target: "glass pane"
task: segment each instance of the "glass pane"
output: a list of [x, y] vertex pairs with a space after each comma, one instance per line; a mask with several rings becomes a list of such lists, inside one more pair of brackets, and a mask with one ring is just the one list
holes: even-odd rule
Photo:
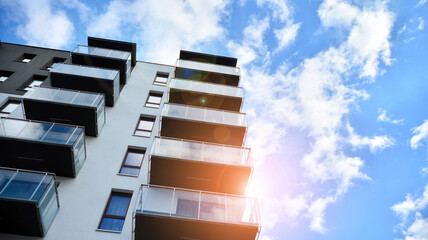
[[1, 109], [1, 112], [11, 113], [14, 110], [20, 105], [19, 103], [9, 102], [5, 107]]
[[147, 196], [142, 197], [146, 199], [145, 200], [143, 207], [143, 212], [148, 213], [160, 214], [165, 215], [169, 215], [173, 198], [173, 190], [160, 188], [147, 188]]
[[52, 98], [52, 100], [64, 103], [71, 103], [71, 102], [76, 95], [78, 93], [73, 91], [57, 90], [57, 92]]
[[26, 126], [28, 122], [26, 121], [17, 120], [9, 119], [2, 119], [3, 127], [5, 127], [2, 129], [6, 132], [3, 133], [4, 136], [14, 137], [18, 137], [17, 136], [22, 129]]
[[130, 200], [130, 196], [116, 195], [112, 195], [110, 201], [106, 214], [109, 215], [125, 217], [128, 207]]
[[150, 95], [148, 98], [147, 102], [149, 103], [160, 104], [161, 102], [162, 97], [161, 99], [161, 97], [157, 96]]
[[173, 215], [183, 217], [193, 218], [197, 219], [198, 217], [199, 201], [199, 193], [197, 192], [177, 191], [176, 190], [174, 199], [176, 203], [175, 205], [177, 209], [173, 209]]
[[156, 139], [156, 143], [155, 148], [154, 155], [171, 157], [172, 158], [178, 158], [180, 157], [181, 147], [181, 141], [179, 141], [168, 139]]
[[140, 169], [139, 168], [123, 167], [122, 167], [120, 171], [121, 174], [131, 175], [134, 176], [138, 176], [139, 174]]
[[203, 145], [199, 143], [183, 141], [183, 145], [181, 158], [185, 159], [194, 160], [202, 160], [202, 155]]
[[167, 77], [163, 77], [157, 76], [155, 80], [155, 82], [160, 83], [166, 84], [168, 79]]
[[161, 106], [159, 104], [147, 103], [144, 105], [147, 107], [158, 108]]
[[71, 135], [75, 129], [76, 128], [66, 126], [58, 125], [54, 125], [46, 135], [43, 139], [43, 141], [49, 142], [62, 144], [66, 144]]
[[161, 115], [167, 116], [181, 118], [185, 118], [186, 114], [186, 106], [172, 105], [167, 104], [163, 106], [165, 107], [164, 108], [163, 113], [166, 113]]
[[28, 122], [28, 123], [19, 135], [20, 138], [29, 139], [38, 141], [42, 140], [42, 139], [45, 134], [49, 129], [52, 125], [33, 122]]
[[124, 164], [127, 165], [135, 166], [139, 167], [140, 166], [142, 161], [143, 161], [144, 155], [144, 153], [139, 152], [135, 152], [129, 151], [127, 154], [126, 159]]
[[145, 131], [136, 130], [134, 134], [135, 135], [145, 137], [149, 137], [151, 136], [151, 132]]
[[187, 114], [186, 118], [188, 119], [195, 120], [203, 121], [204, 119], [204, 115], [205, 109], [201, 108], [188, 107], [187, 110]]
[[30, 87], [40, 86], [43, 82], [43, 80], [34, 80], [29, 84], [29, 88]]
[[204, 158], [203, 160], [207, 162], [223, 163], [224, 155], [224, 147], [220, 146], [205, 144], [204, 145], [204, 155], [203, 153]]
[[141, 119], [137, 128], [138, 130], [142, 130], [151, 131], [153, 127], [154, 123], [154, 121], [151, 121], [142, 119], [142, 121]]
[[236, 197], [232, 197], [231, 196], [227, 197], [227, 218], [228, 222], [239, 223], [256, 223], [255, 213], [253, 212], [254, 200], [254, 199]]
[[100, 225], [99, 229], [109, 230], [114, 231], [121, 231], [124, 223], [124, 219], [119, 219], [104, 217]]
[[2, 194], [0, 195], [3, 197], [7, 197], [20, 199], [29, 200], [32, 195], [43, 178], [44, 175], [40, 174], [27, 173], [23, 172], [18, 172], [15, 176], [5, 188]]
[[200, 216], [201, 220], [202, 219], [214, 221], [219, 221], [224, 222], [225, 220], [225, 197], [223, 196], [202, 193], [201, 199]]
[[217, 123], [224, 123], [223, 117], [223, 113], [224, 112], [220, 111], [207, 110], [206, 113], [206, 121]]
[[[96, 106], [96, 104], [100, 101], [96, 101], [94, 104], [94, 100], [100, 95], [96, 94], [92, 94], [79, 92], [75, 98], [74, 98], [73, 102], [74, 104], [78, 104], [88, 106]], [[100, 100], [102, 99], [100, 98], [99, 98]]]

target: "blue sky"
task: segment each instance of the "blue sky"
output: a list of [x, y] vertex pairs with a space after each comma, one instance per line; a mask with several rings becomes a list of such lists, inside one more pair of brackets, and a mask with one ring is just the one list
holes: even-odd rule
[[428, 70], [426, 58], [428, 51], [428, 32], [425, 23], [428, 19], [428, 4], [426, 0], [368, 1], [323, 0], [287, 1], [274, 0], [242, 1], [212, 0], [201, 1], [151, 0], [119, 1], [48, 0], [32, 1], [6, 1], [0, 0], [1, 27], [0, 34], [1, 41], [73, 50], [77, 44], [85, 44], [87, 35], [138, 42], [138, 60], [174, 64], [180, 49], [184, 49], [238, 57], [238, 63], [242, 70], [242, 86], [246, 92], [244, 110], [249, 118], [248, 146], [252, 148], [255, 167], [248, 195], [258, 196], [262, 221], [262, 240], [285, 239], [428, 239]]

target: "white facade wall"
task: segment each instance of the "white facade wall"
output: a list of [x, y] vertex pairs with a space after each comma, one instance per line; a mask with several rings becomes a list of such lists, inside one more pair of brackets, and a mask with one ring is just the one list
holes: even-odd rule
[[[148, 161], [150, 150], [154, 136], [159, 135], [159, 127], [160, 113], [164, 103], [167, 99], [167, 86], [152, 85], [157, 72], [168, 72], [172, 78], [175, 66], [171, 66], [142, 62], [137, 62], [127, 83], [123, 88], [117, 102], [113, 108], [106, 106], [106, 124], [98, 137], [85, 137], [87, 158], [76, 178], [57, 177], [60, 208], [49, 230], [43, 240], [55, 240], [116, 239], [133, 240], [132, 223], [132, 216], [139, 189], [142, 183], [147, 183], [148, 171]], [[128, 210], [123, 228], [121, 233], [103, 231], [97, 230], [102, 216], [112, 190], [132, 192], [132, 198]], [[146, 149], [146, 154], [138, 177], [121, 176], [117, 175], [129, 146]], [[141, 115], [156, 116], [154, 128], [150, 138], [132, 136]], [[144, 107], [149, 91], [163, 92], [162, 104], [159, 109]], [[0, 239], [40, 239], [38, 238], [16, 235], [0, 234]], [[11, 116], [23, 116], [18, 108]], [[0, 95], [0, 100], [5, 100], [6, 95]]]

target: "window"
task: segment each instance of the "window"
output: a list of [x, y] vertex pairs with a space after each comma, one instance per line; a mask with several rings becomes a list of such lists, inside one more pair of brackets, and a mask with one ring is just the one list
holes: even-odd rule
[[112, 191], [105, 209], [101, 220], [98, 229], [103, 230], [116, 231], [120, 232], [122, 230], [126, 215], [132, 195], [131, 193], [127, 193], [119, 192]]
[[37, 75], [33, 75], [33, 76], [27, 83], [23, 88], [23, 90], [27, 91], [35, 87], [39, 87], [47, 77], [45, 76]]
[[136, 130], [135, 129], [134, 135], [139, 136], [146, 137], [150, 137], [154, 125], [155, 119], [156, 118], [145, 117], [141, 117], [138, 123]]
[[34, 54], [24, 53], [24, 54], [17, 58], [15, 61], [19, 62], [28, 63], [37, 55]]
[[53, 58], [46, 64], [40, 69], [45, 70], [51, 70], [53, 64], [56, 63], [62, 63], [66, 61], [66, 59], [62, 58], [55, 57]]
[[145, 105], [146, 107], [159, 108], [161, 103], [162, 98], [162, 94], [160, 93], [149, 92], [149, 94]]
[[169, 75], [169, 73], [157, 72], [155, 79], [153, 84], [155, 85], [166, 86]]
[[119, 174], [124, 175], [134, 176], [138, 176], [140, 171], [140, 168], [142, 164], [144, 158], [145, 152], [145, 150], [131, 149], [128, 148], [126, 155], [121, 167]]
[[14, 101], [8, 100], [0, 109], [0, 116], [7, 116], [20, 105], [20, 102], [16, 101]]
[[0, 82], [3, 82], [7, 80], [9, 76], [10, 77], [13, 73], [14, 72], [5, 71], [0, 71]]

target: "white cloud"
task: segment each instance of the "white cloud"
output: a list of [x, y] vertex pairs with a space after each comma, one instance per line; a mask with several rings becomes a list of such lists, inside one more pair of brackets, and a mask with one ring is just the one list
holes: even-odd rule
[[378, 115], [377, 121], [382, 122], [386, 122], [394, 124], [400, 124], [405, 120], [403, 119], [392, 119], [388, 116], [387, 115], [387, 111], [384, 109], [379, 108], [378, 111], [379, 117]]
[[88, 35], [92, 35], [104, 37], [117, 38], [128, 32], [132, 32], [135, 37], [134, 41], [138, 42], [140, 47], [139, 55], [154, 61], [158, 61], [169, 64], [175, 64], [179, 49], [191, 49], [195, 50], [202, 45], [206, 44], [224, 37], [225, 31], [220, 24], [223, 19], [228, 17], [227, 6], [230, 2], [226, 0], [190, 1], [182, 1], [168, 0], [164, 1], [150, 0], [121, 1], [114, 0], [107, 5], [106, 11], [93, 18], [88, 27]]
[[400, 228], [405, 237], [405, 240], [421, 240], [428, 239], [428, 219], [423, 217], [421, 213], [427, 209], [428, 203], [428, 184], [427, 184], [423, 193], [421, 197], [414, 197], [409, 194], [406, 195], [406, 200], [402, 202], [395, 204], [391, 209], [401, 218], [401, 222], [399, 225]]
[[417, 7], [423, 6], [427, 1], [428, 0], [421, 0], [417, 3]]
[[283, 27], [274, 29], [273, 31], [278, 42], [278, 46], [273, 53], [278, 53], [286, 47], [292, 44], [295, 40], [298, 34], [298, 30], [300, 29], [301, 23], [294, 23], [293, 17], [293, 11], [292, 7], [288, 4], [287, 5], [288, 1], [276, 0], [258, 0], [257, 2], [258, 6], [263, 7], [261, 6], [267, 5], [272, 11], [272, 20], [281, 23], [280, 25], [283, 25]]
[[424, 21], [422, 17], [418, 17], [418, 19], [419, 23], [417, 28], [419, 29], [417, 30], [423, 30], [424, 28]]
[[400, 35], [406, 31], [407, 29], [407, 25], [404, 25], [403, 27], [399, 29], [398, 34], [399, 35]]
[[419, 147], [422, 140], [428, 137], [428, 120], [424, 120], [426, 121], [421, 125], [415, 128], [414, 127], [413, 134], [414, 134], [410, 140], [410, 144], [413, 149], [415, 149]]
[[18, 22], [16, 30], [16, 35], [26, 41], [27, 44], [45, 47], [56, 48], [62, 48], [70, 44], [74, 37], [74, 25], [63, 11], [56, 9], [54, 9], [50, 0], [31, 1], [19, 0], [21, 1], [9, 2], [7, 3], [3, 2], [6, 11], [13, 11], [12, 18], [9, 20]]
[[[382, 1], [367, 7], [356, 7], [345, 1], [325, 1], [321, 6], [319, 12], [322, 25], [328, 27], [347, 27], [349, 36], [343, 43], [336, 47], [330, 47], [304, 60], [294, 68], [281, 67], [271, 74], [269, 70], [269, 51], [263, 42], [250, 39], [264, 40], [263, 35], [275, 33], [275, 29], [263, 25], [263, 20], [252, 21], [252, 29], [264, 29], [257, 32], [256, 37], [247, 34], [249, 39], [244, 38], [241, 43], [233, 42], [229, 43], [229, 51], [235, 56], [245, 56], [244, 66], [242, 70], [243, 86], [246, 92], [245, 108], [250, 124], [247, 139], [248, 145], [264, 151], [254, 153], [260, 161], [270, 154], [278, 153], [283, 147], [284, 142], [270, 139], [269, 136], [274, 136], [279, 139], [287, 139], [288, 129], [299, 129], [311, 142], [308, 150], [300, 160], [300, 169], [295, 170], [304, 173], [306, 186], [297, 201], [285, 201], [287, 206], [292, 206], [298, 203], [299, 209], [291, 213], [285, 206], [275, 208], [277, 211], [266, 211], [265, 218], [276, 220], [269, 222], [273, 225], [289, 217], [294, 220], [305, 215], [310, 221], [310, 228], [315, 231], [323, 232], [327, 231], [325, 213], [327, 207], [339, 200], [357, 180], [369, 180], [370, 178], [363, 172], [364, 160], [345, 151], [346, 147], [367, 147], [374, 151], [379, 151], [394, 144], [394, 139], [387, 136], [376, 136], [372, 137], [360, 136], [349, 124], [348, 115], [358, 102], [370, 98], [362, 87], [381, 73], [380, 64], [390, 65], [390, 32], [392, 28], [393, 16]], [[327, 183], [332, 187], [328, 187], [323, 194], [311, 194], [310, 185]], [[284, 19], [292, 17], [290, 13], [279, 14], [274, 12], [272, 18]], [[342, 11], [342, 8], [351, 12], [347, 15], [331, 17], [326, 15]], [[264, 59], [261, 65], [259, 59]], [[361, 80], [361, 84], [354, 83]], [[262, 210], [268, 208], [261, 206]], [[269, 1], [258, 1], [264, 3]]]
[[82, 22], [86, 22], [88, 19], [91, 12], [91, 9], [87, 6], [78, 0], [61, 0], [60, 2], [66, 7], [70, 9], [75, 9], [78, 11], [79, 17]]

